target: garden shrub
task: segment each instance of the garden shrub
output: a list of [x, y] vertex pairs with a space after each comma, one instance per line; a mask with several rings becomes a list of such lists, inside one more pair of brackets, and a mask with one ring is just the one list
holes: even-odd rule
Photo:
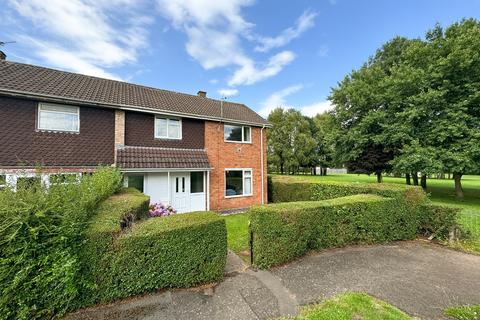
[[[198, 284], [216, 281], [222, 278], [226, 260], [227, 249], [225, 221], [216, 214], [211, 212], [197, 212], [152, 218], [133, 225], [131, 229], [121, 233], [118, 224], [118, 215], [111, 219], [95, 218], [95, 223], [91, 225], [88, 234], [88, 242], [82, 255], [85, 265], [90, 266], [89, 273], [95, 283], [89, 299], [83, 303], [105, 302], [132, 295], [169, 287], [187, 287]], [[102, 209], [99, 216], [107, 217]], [[142, 208], [144, 204], [138, 203]]]
[[117, 170], [110, 168], [102, 168], [91, 176], [85, 176], [80, 183], [74, 184], [52, 186], [48, 191], [39, 184], [18, 186], [16, 193], [8, 188], [0, 191], [0, 218], [2, 222], [0, 229], [0, 285], [2, 289], [0, 300], [0, 319], [27, 319], [50, 318], [64, 313], [74, 307], [81, 291], [86, 282], [80, 270], [78, 254], [83, 243], [83, 232], [89, 219], [98, 203], [116, 191], [120, 185], [121, 175]]
[[359, 243], [381, 243], [389, 241], [411, 239], [415, 238], [419, 223], [416, 211], [408, 210], [406, 206], [399, 206], [398, 200], [393, 198], [387, 198], [376, 195], [355, 195], [330, 200], [282, 203], [253, 207], [250, 212], [251, 221], [250, 228], [254, 235], [254, 264], [260, 268], [267, 268], [287, 262], [305, 254], [309, 250], [316, 250], [324, 248], [336, 247]]
[[420, 210], [421, 214], [420, 223], [420, 232], [427, 236], [432, 236], [440, 240], [444, 240], [448, 238], [450, 232], [455, 230], [458, 226], [457, 221], [457, 216], [459, 212], [459, 209], [455, 208], [438, 205], [429, 202], [422, 205]]

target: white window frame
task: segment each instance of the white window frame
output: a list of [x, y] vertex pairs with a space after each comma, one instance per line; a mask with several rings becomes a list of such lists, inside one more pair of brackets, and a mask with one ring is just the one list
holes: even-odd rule
[[[154, 138], [157, 139], [164, 139], [177, 140], [181, 140], [183, 135], [182, 128], [182, 119], [180, 118], [172, 118], [161, 116], [155, 116], [154, 129]], [[169, 132], [170, 122], [171, 120], [178, 121], [179, 123], [179, 133], [180, 133], [179, 137], [169, 137]], [[167, 120], [167, 135], [165, 136], [158, 136], [157, 133], [157, 122], [160, 120]]]
[[0, 176], [4, 176], [4, 182], [2, 185], [0, 182], [0, 190], [7, 187], [7, 175], [5, 174], [0, 173]]
[[[66, 105], [60, 104], [46, 103], [40, 102], [42, 103], [38, 103], [37, 114], [37, 129], [43, 131], [65, 132], [70, 132], [79, 133], [80, 131], [80, 108], [77, 106]], [[59, 106], [64, 107], [71, 108], [76, 110], [76, 112], [72, 112], [68, 114], [76, 114], [76, 115], [78, 119], [78, 123], [77, 130], [54, 129], [50, 128], [43, 128], [39, 125], [41, 124], [40, 118], [41, 112], [42, 107], [46, 107], [44, 106]], [[48, 110], [47, 112], [58, 113], [63, 114], [66, 112]]]
[[[229, 198], [248, 197], [253, 196], [254, 185], [253, 178], [253, 169], [251, 168], [225, 168], [224, 171], [224, 191], [223, 189], [224, 198]], [[228, 196], [226, 194], [226, 185], [227, 181], [226, 172], [228, 171], [241, 171], [242, 173], [242, 189], [244, 192], [245, 188], [245, 173], [246, 171], [250, 171], [251, 175], [250, 174], [251, 184], [251, 193], [249, 194], [236, 195]]]
[[[224, 124], [224, 134], [223, 132], [224, 138], [224, 142], [233, 143], [244, 143], [251, 144], [252, 142], [252, 128], [251, 126], [247, 126], [232, 124]], [[232, 127], [241, 127], [242, 129], [242, 134], [241, 132], [242, 137], [242, 141], [227, 140], [225, 137], [225, 129], [227, 126]], [[246, 127], [249, 128], [249, 138], [248, 140], [244, 140], [244, 131]]]

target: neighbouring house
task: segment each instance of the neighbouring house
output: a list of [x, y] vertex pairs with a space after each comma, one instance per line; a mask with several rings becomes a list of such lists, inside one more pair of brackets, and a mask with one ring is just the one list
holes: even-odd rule
[[198, 95], [191, 95], [122, 82], [7, 61], [0, 58], [0, 187], [13, 187], [39, 178], [46, 185], [69, 182], [84, 174], [92, 172], [100, 165], [115, 165], [124, 173], [125, 186], [135, 187], [151, 197], [151, 202], [161, 202], [170, 204], [180, 212], [203, 210], [221, 210], [247, 207], [267, 202], [266, 163], [266, 129], [270, 124], [246, 105], [207, 98], [205, 92], [199, 90]]

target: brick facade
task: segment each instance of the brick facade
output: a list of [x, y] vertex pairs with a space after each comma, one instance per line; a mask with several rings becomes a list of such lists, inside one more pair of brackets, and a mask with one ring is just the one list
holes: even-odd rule
[[[214, 210], [225, 209], [242, 208], [257, 204], [261, 204], [262, 200], [262, 183], [264, 186], [264, 203], [267, 203], [267, 170], [266, 147], [266, 140], [265, 129], [263, 129], [263, 151], [261, 151], [261, 128], [257, 127], [252, 127], [252, 143], [233, 143], [224, 141], [224, 128], [223, 123], [205, 121], [205, 147], [210, 163], [213, 168], [210, 174], [210, 209]], [[225, 168], [251, 168], [253, 176], [253, 195], [233, 198], [225, 198]], [[263, 165], [264, 177], [262, 182], [261, 169], [261, 152], [263, 152], [264, 167]]]
[[204, 149], [204, 121], [195, 119], [182, 118], [182, 140], [166, 139], [155, 139], [154, 135], [155, 115], [151, 114], [135, 112], [126, 112], [125, 117], [125, 145], [130, 146], [153, 147], [178, 148], [199, 149]]
[[35, 167], [39, 166], [46, 167], [94, 167], [101, 164], [108, 165], [114, 163], [114, 110], [90, 107], [80, 107], [80, 133], [73, 133], [41, 131], [37, 129], [37, 102], [23, 99], [0, 97], [0, 167]]

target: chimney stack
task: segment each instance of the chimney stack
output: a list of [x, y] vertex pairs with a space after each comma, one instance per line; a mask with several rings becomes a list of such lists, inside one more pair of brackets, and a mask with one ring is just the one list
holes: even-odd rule
[[6, 60], [6, 54], [2, 51], [0, 49], [0, 60]]
[[197, 92], [197, 95], [200, 97], [204, 97], [205, 99], [207, 92], [205, 91], [201, 91], [201, 90]]

